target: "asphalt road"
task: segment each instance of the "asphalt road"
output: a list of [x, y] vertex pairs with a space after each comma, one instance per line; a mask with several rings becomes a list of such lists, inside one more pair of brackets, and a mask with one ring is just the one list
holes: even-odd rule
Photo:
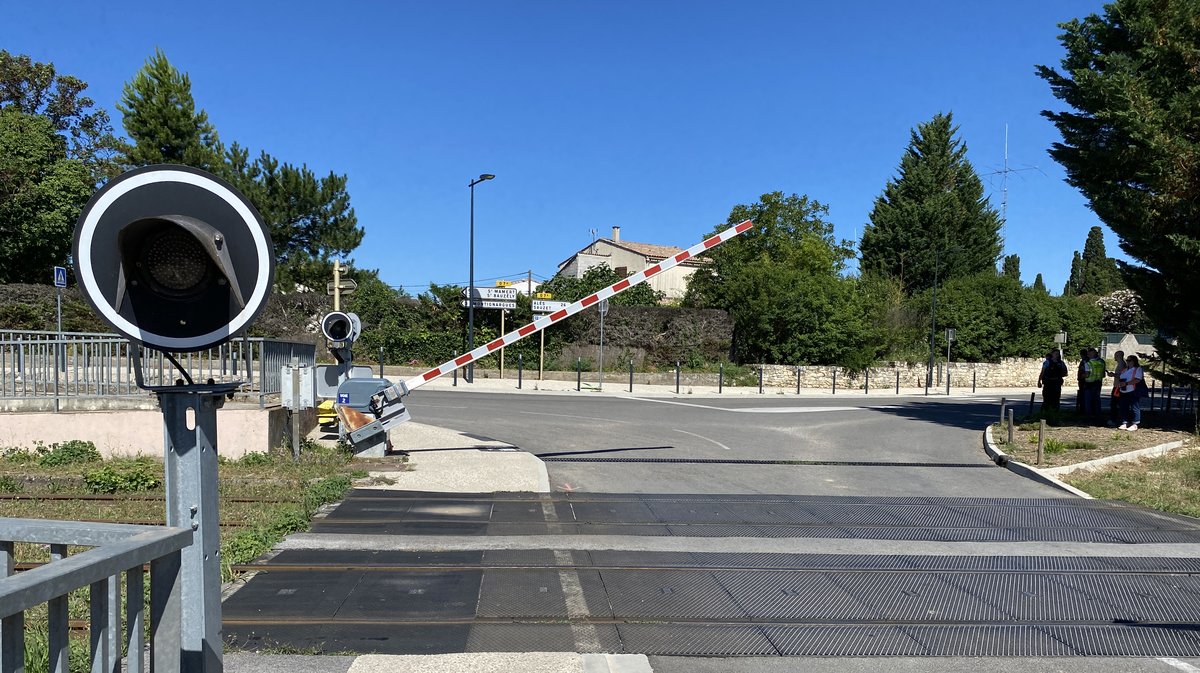
[[553, 490], [590, 492], [1023, 497], [1058, 497], [1063, 493], [1016, 476], [988, 461], [981, 448], [981, 430], [998, 412], [998, 403], [987, 400], [955, 400], [900, 397], [883, 403], [878, 399], [717, 398], [675, 399], [577, 395], [527, 395], [420, 391], [407, 399], [414, 420], [507, 442], [546, 459]]

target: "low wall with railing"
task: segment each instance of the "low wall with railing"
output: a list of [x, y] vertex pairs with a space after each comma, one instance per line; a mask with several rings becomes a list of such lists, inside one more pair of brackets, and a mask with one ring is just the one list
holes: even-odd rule
[[[130, 653], [124, 669], [130, 673], [144, 673], [146, 611], [144, 606], [145, 566], [149, 565], [151, 607], [149, 625], [153, 655], [152, 669], [158, 673], [179, 673], [182, 651], [181, 550], [192, 543], [191, 529], [102, 523], [0, 518], [0, 672], [25, 671], [26, 612], [38, 606], [47, 605], [46, 639], [51, 673], [66, 673], [70, 668], [68, 593], [89, 587], [90, 671], [119, 671], [122, 649]], [[17, 543], [49, 544], [50, 562], [16, 574], [13, 554]], [[69, 546], [85, 546], [91, 549], [68, 556]], [[124, 612], [122, 608], [122, 577], [125, 585]]]
[[[120, 398], [148, 398], [152, 395], [138, 388], [134, 372], [134, 359], [129, 341], [114, 334], [0, 330], [0, 404], [22, 400], [50, 400], [53, 410], [103, 405], [102, 401]], [[283, 341], [255, 337], [238, 339], [204, 351], [179, 354], [177, 360], [195, 382], [214, 381], [218, 382], [241, 381], [243, 392], [257, 397], [261, 408], [281, 391], [281, 368], [295, 357], [308, 366], [315, 365], [315, 344]], [[144, 347], [141, 356], [144, 384], [154, 386], [172, 385], [182, 376], [164, 354]]]

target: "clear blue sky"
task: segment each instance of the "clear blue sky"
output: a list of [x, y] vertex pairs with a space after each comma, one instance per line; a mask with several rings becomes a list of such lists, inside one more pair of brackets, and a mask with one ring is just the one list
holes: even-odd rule
[[[236, 141], [293, 163], [348, 175], [351, 200], [367, 237], [353, 256], [359, 266], [379, 269], [383, 280], [418, 294], [429, 283], [467, 283], [469, 180], [487, 171], [498, 178], [476, 187], [476, 280], [554, 275], [558, 263], [618, 224], [625, 240], [687, 246], [727, 218], [731, 208], [773, 190], [806, 195], [827, 205], [839, 239], [860, 235], [875, 198], [895, 172], [912, 128], [944, 110], [953, 112], [972, 162], [981, 176], [1003, 168], [1005, 125], [1009, 127], [1009, 167], [1024, 170], [1010, 175], [1004, 253], [1019, 253], [1025, 282], [1040, 272], [1053, 293], [1062, 291], [1073, 253], [1098, 221], [1046, 151], [1058, 134], [1039, 111], [1062, 108], [1034, 72], [1035, 64], [1059, 65], [1058, 22], [1102, 10], [1093, 0], [1013, 0], [1003, 3], [919, 0], [830, 3], [729, 1], [323, 2], [9, 2], [0, 25], [0, 47], [47, 62], [90, 83], [89, 92], [122, 130], [116, 104], [122, 88], [158, 46], [192, 79], [193, 92], [226, 143]], [[1000, 209], [1002, 176], [983, 176], [993, 204]], [[1119, 255], [1116, 237], [1105, 229], [1108, 254]]]

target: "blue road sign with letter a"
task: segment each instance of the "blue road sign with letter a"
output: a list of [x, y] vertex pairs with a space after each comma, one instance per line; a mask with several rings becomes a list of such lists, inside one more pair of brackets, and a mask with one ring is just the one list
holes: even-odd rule
[[66, 267], [56, 266], [54, 268], [54, 286], [61, 288], [65, 288], [67, 285]]

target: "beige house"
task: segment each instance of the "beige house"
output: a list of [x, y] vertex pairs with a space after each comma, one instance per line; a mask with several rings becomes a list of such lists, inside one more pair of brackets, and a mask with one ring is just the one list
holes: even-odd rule
[[[635, 273], [685, 250], [678, 247], [623, 241], [620, 236], [620, 227], [614, 225], [611, 238], [599, 239], [559, 264], [558, 275], [580, 279], [590, 268], [604, 264], [623, 276]], [[646, 281], [654, 290], [663, 292], [665, 301], [676, 301], [682, 298], [686, 290], [687, 278], [699, 268], [707, 264], [707, 260], [692, 258]]]

